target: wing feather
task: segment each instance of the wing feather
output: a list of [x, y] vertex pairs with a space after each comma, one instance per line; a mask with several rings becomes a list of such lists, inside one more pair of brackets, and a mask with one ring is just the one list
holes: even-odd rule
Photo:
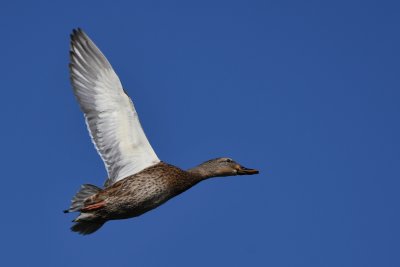
[[108, 173], [107, 186], [157, 163], [160, 161], [154, 151], [146, 137], [139, 120], [137, 113], [131, 100], [124, 91], [120, 81], [107, 59], [86, 34], [80, 29], [76, 29], [71, 35], [70, 62], [70, 73], [71, 81], [74, 93], [84, 114], [88, 130], [94, 144], [99, 154], [103, 160]]

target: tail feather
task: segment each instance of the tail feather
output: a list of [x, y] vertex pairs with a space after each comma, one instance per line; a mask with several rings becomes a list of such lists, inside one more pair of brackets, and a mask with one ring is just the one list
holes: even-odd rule
[[84, 201], [89, 197], [103, 190], [96, 186], [89, 184], [83, 184], [80, 189], [73, 198], [71, 202], [72, 202], [70, 208], [66, 210], [64, 210], [64, 213], [71, 212], [73, 212], [81, 210], [84, 206]]
[[104, 221], [78, 221], [80, 222], [76, 222], [71, 228], [72, 232], [76, 232], [82, 235], [87, 235], [93, 233], [103, 226], [103, 224], [106, 222]]

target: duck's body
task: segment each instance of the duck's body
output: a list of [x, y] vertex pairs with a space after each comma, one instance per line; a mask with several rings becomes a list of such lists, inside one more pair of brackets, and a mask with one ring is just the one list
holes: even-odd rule
[[173, 197], [187, 190], [199, 182], [211, 177], [255, 174], [259, 171], [245, 168], [231, 159], [227, 158], [219, 158], [208, 161], [192, 169], [186, 171], [172, 165], [160, 161], [148, 141], [142, 129], [132, 102], [123, 89], [119, 80], [108, 61], [101, 52], [84, 32], [79, 29], [72, 32], [71, 39], [71, 62], [70, 66], [71, 80], [74, 91], [85, 117], [90, 134], [97, 149], [105, 164], [109, 176], [105, 184], [105, 188], [101, 189], [93, 185], [85, 184], [72, 200], [72, 204], [66, 212], [80, 212], [79, 216], [74, 220], [75, 224], [71, 229], [82, 234], [89, 234], [95, 232], [106, 222], [110, 220], [124, 219], [138, 216], [161, 205]]
[[200, 181], [199, 177], [197, 177], [188, 172], [167, 163], [161, 162], [153, 166], [147, 168], [138, 173], [127, 177], [102, 190], [90, 185], [83, 186], [83, 189], [98, 190], [98, 192], [86, 198], [81, 204], [78, 211], [83, 213], [74, 221], [78, 222], [73, 229], [84, 234], [88, 234], [109, 220], [125, 219], [135, 217], [140, 215], [159, 206], [175, 196], [187, 190]]
[[115, 183], [89, 198], [85, 204], [89, 206], [94, 205], [98, 203], [102, 203], [99, 208], [93, 209], [93, 215], [99, 218], [107, 220], [118, 219], [124, 219], [138, 216], [150, 210], [155, 208], [164, 203], [171, 198], [185, 191], [198, 182], [187, 172], [166, 163], [161, 162], [140, 172]]

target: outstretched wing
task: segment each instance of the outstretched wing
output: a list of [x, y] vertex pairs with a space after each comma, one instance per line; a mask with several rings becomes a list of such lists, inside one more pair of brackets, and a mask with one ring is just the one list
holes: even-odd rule
[[120, 81], [107, 59], [86, 34], [80, 29], [76, 29], [71, 35], [70, 62], [70, 73], [72, 86], [76, 97], [83, 112], [90, 135], [95, 146], [99, 154], [103, 160], [108, 173], [108, 179], [106, 182], [106, 186], [110, 185], [115, 182], [155, 164], [160, 161], [148, 141], [140, 124], [137, 113], [131, 100], [128, 95], [124, 92]]

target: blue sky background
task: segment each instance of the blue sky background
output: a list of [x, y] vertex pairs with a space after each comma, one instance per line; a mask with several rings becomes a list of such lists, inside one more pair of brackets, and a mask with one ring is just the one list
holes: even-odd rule
[[[0, 245], [2, 266], [314, 266], [400, 266], [400, 194], [400, 123], [400, 34], [399, 3], [394, 1], [86, 1], [16, 1], [0, 4], [1, 54], [0, 74], [2, 87], [0, 111], [2, 123], [2, 172]], [[102, 184], [106, 176], [105, 170], [89, 139], [83, 119], [69, 84], [68, 67], [69, 35], [73, 27], [83, 27], [111, 62], [136, 106], [147, 136], [161, 159], [186, 169], [216, 156], [230, 156], [246, 166], [260, 169], [261, 175], [221, 178], [204, 182], [157, 209], [135, 219], [111, 222], [94, 235], [83, 237], [69, 231], [74, 216], [61, 213], [82, 183]]]

